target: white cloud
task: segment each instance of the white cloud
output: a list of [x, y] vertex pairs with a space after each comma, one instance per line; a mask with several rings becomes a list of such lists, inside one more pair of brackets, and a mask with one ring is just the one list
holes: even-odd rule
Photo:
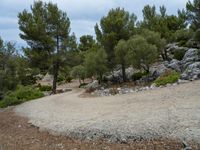
[[[58, 7], [64, 11], [66, 11], [71, 21], [71, 27], [73, 32], [79, 37], [84, 34], [90, 34], [94, 35], [94, 27], [95, 23], [99, 21], [101, 17], [106, 15], [110, 8], [123, 7], [131, 13], [135, 13], [140, 20], [142, 17], [142, 10], [144, 6], [148, 4], [153, 5], [154, 3], [157, 7], [161, 5], [166, 5], [168, 14], [175, 14], [178, 8], [185, 8], [185, 5], [188, 0], [42, 0], [45, 1], [50, 1], [58, 4]], [[17, 21], [17, 14], [24, 9], [30, 9], [30, 5], [33, 4], [34, 0], [1, 0], [0, 5], [0, 35], [6, 40], [14, 40], [18, 42], [22, 42], [18, 35], [19, 33]]]

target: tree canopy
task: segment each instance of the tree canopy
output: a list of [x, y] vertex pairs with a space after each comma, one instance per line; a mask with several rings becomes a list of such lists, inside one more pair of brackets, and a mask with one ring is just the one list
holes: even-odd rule
[[199, 29], [200, 27], [200, 0], [193, 0], [193, 2], [189, 1], [187, 2], [186, 7], [187, 11], [187, 15], [188, 21], [189, 21], [191, 25], [190, 27], [195, 30]]
[[133, 14], [131, 14], [123, 9], [119, 8], [115, 8], [117, 9], [112, 9], [108, 12], [107, 16], [101, 18], [100, 23], [100, 28], [98, 24], [96, 24], [95, 29], [97, 40], [101, 46], [105, 49], [108, 57], [108, 67], [112, 69], [115, 64], [115, 58], [114, 49], [118, 42], [119, 41], [122, 39], [127, 40], [133, 35], [135, 30], [136, 16]]
[[130, 63], [136, 68], [145, 70], [145, 71], [149, 72], [150, 65], [154, 62], [155, 62], [158, 55], [157, 51], [158, 52], [156, 45], [151, 44], [143, 37], [139, 35], [137, 35], [130, 39], [129, 39], [127, 44], [128, 44], [129, 53], [128, 55]]
[[19, 22], [19, 28], [22, 32], [20, 35], [21, 38], [26, 41], [29, 47], [25, 51], [26, 56], [27, 56], [34, 66], [38, 67], [42, 66], [48, 70], [52, 65], [52, 73], [54, 77], [53, 86], [53, 93], [56, 93], [56, 84], [59, 70], [61, 63], [65, 58], [65, 53], [70, 45], [69, 43], [73, 40], [73, 36], [70, 38], [70, 22], [68, 17], [66, 13], [58, 9], [57, 5], [50, 3], [44, 3], [41, 1], [36, 1], [31, 8], [31, 13], [26, 10], [18, 14]]

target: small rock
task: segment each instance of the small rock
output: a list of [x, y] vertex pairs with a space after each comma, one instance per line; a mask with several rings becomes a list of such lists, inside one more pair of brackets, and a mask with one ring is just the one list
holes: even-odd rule
[[117, 88], [118, 91], [121, 91], [121, 88]]
[[156, 84], [154, 83], [149, 87], [152, 89], [156, 88]]
[[188, 83], [190, 81], [186, 80], [183, 80], [179, 79], [178, 82], [178, 84]]
[[122, 144], [126, 144], [127, 143], [127, 139], [126, 138], [122, 138], [121, 141]]

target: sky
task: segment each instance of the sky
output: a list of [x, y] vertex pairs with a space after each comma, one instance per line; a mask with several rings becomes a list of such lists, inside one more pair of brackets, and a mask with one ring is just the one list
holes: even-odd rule
[[[89, 34], [95, 36], [94, 25], [100, 21], [101, 17], [106, 15], [111, 8], [121, 7], [130, 12], [136, 14], [139, 20], [143, 19], [142, 18], [142, 10], [144, 6], [148, 4], [152, 5], [154, 4], [158, 9], [160, 5], [165, 5], [167, 9], [167, 14], [177, 14], [177, 10], [185, 8], [186, 2], [189, 0], [51, 0], [51, 2], [56, 3], [61, 10], [65, 11], [70, 19], [71, 23], [71, 33], [73, 31], [78, 39], [81, 35]], [[19, 12], [21, 12], [25, 9], [30, 10], [30, 6], [33, 4], [34, 0], [0, 0], [0, 36], [3, 40], [8, 41], [16, 42], [18, 46], [25, 45], [24, 41], [20, 39], [19, 34], [20, 32], [18, 28], [18, 20], [17, 16]], [[50, 0], [42, 0], [47, 2]]]

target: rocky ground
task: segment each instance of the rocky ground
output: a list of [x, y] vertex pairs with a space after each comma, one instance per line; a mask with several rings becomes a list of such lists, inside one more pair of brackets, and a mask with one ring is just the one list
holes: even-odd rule
[[[173, 139], [165, 139], [143, 140], [133, 141], [129, 143], [125, 144], [117, 143], [109, 143], [102, 140], [94, 141], [84, 141], [68, 138], [64, 136], [56, 136], [52, 135], [47, 132], [40, 132], [38, 128], [28, 123], [28, 119], [23, 117], [17, 116], [10, 108], [4, 111], [0, 111], [0, 150], [123, 150], [149, 150], [153, 149], [164, 150], [179, 150], [185, 147], [183, 141]], [[199, 144], [192, 142], [186, 144], [194, 150], [198, 150], [200, 146]]]
[[200, 143], [200, 115], [199, 117], [200, 110], [200, 80], [179, 85], [172, 86], [134, 93], [130, 94], [105, 97], [100, 97], [82, 98], [78, 95], [82, 92], [74, 90], [72, 92], [56, 95], [25, 103], [18, 106], [14, 109], [17, 114], [28, 118], [30, 123], [38, 127], [42, 131], [46, 131], [56, 135], [62, 135], [77, 139], [88, 140], [94, 140], [105, 139], [109, 142], [128, 143], [132, 141], [138, 140], [161, 139], [159, 138], [170, 139], [177, 139], [189, 141], [193, 140]]

